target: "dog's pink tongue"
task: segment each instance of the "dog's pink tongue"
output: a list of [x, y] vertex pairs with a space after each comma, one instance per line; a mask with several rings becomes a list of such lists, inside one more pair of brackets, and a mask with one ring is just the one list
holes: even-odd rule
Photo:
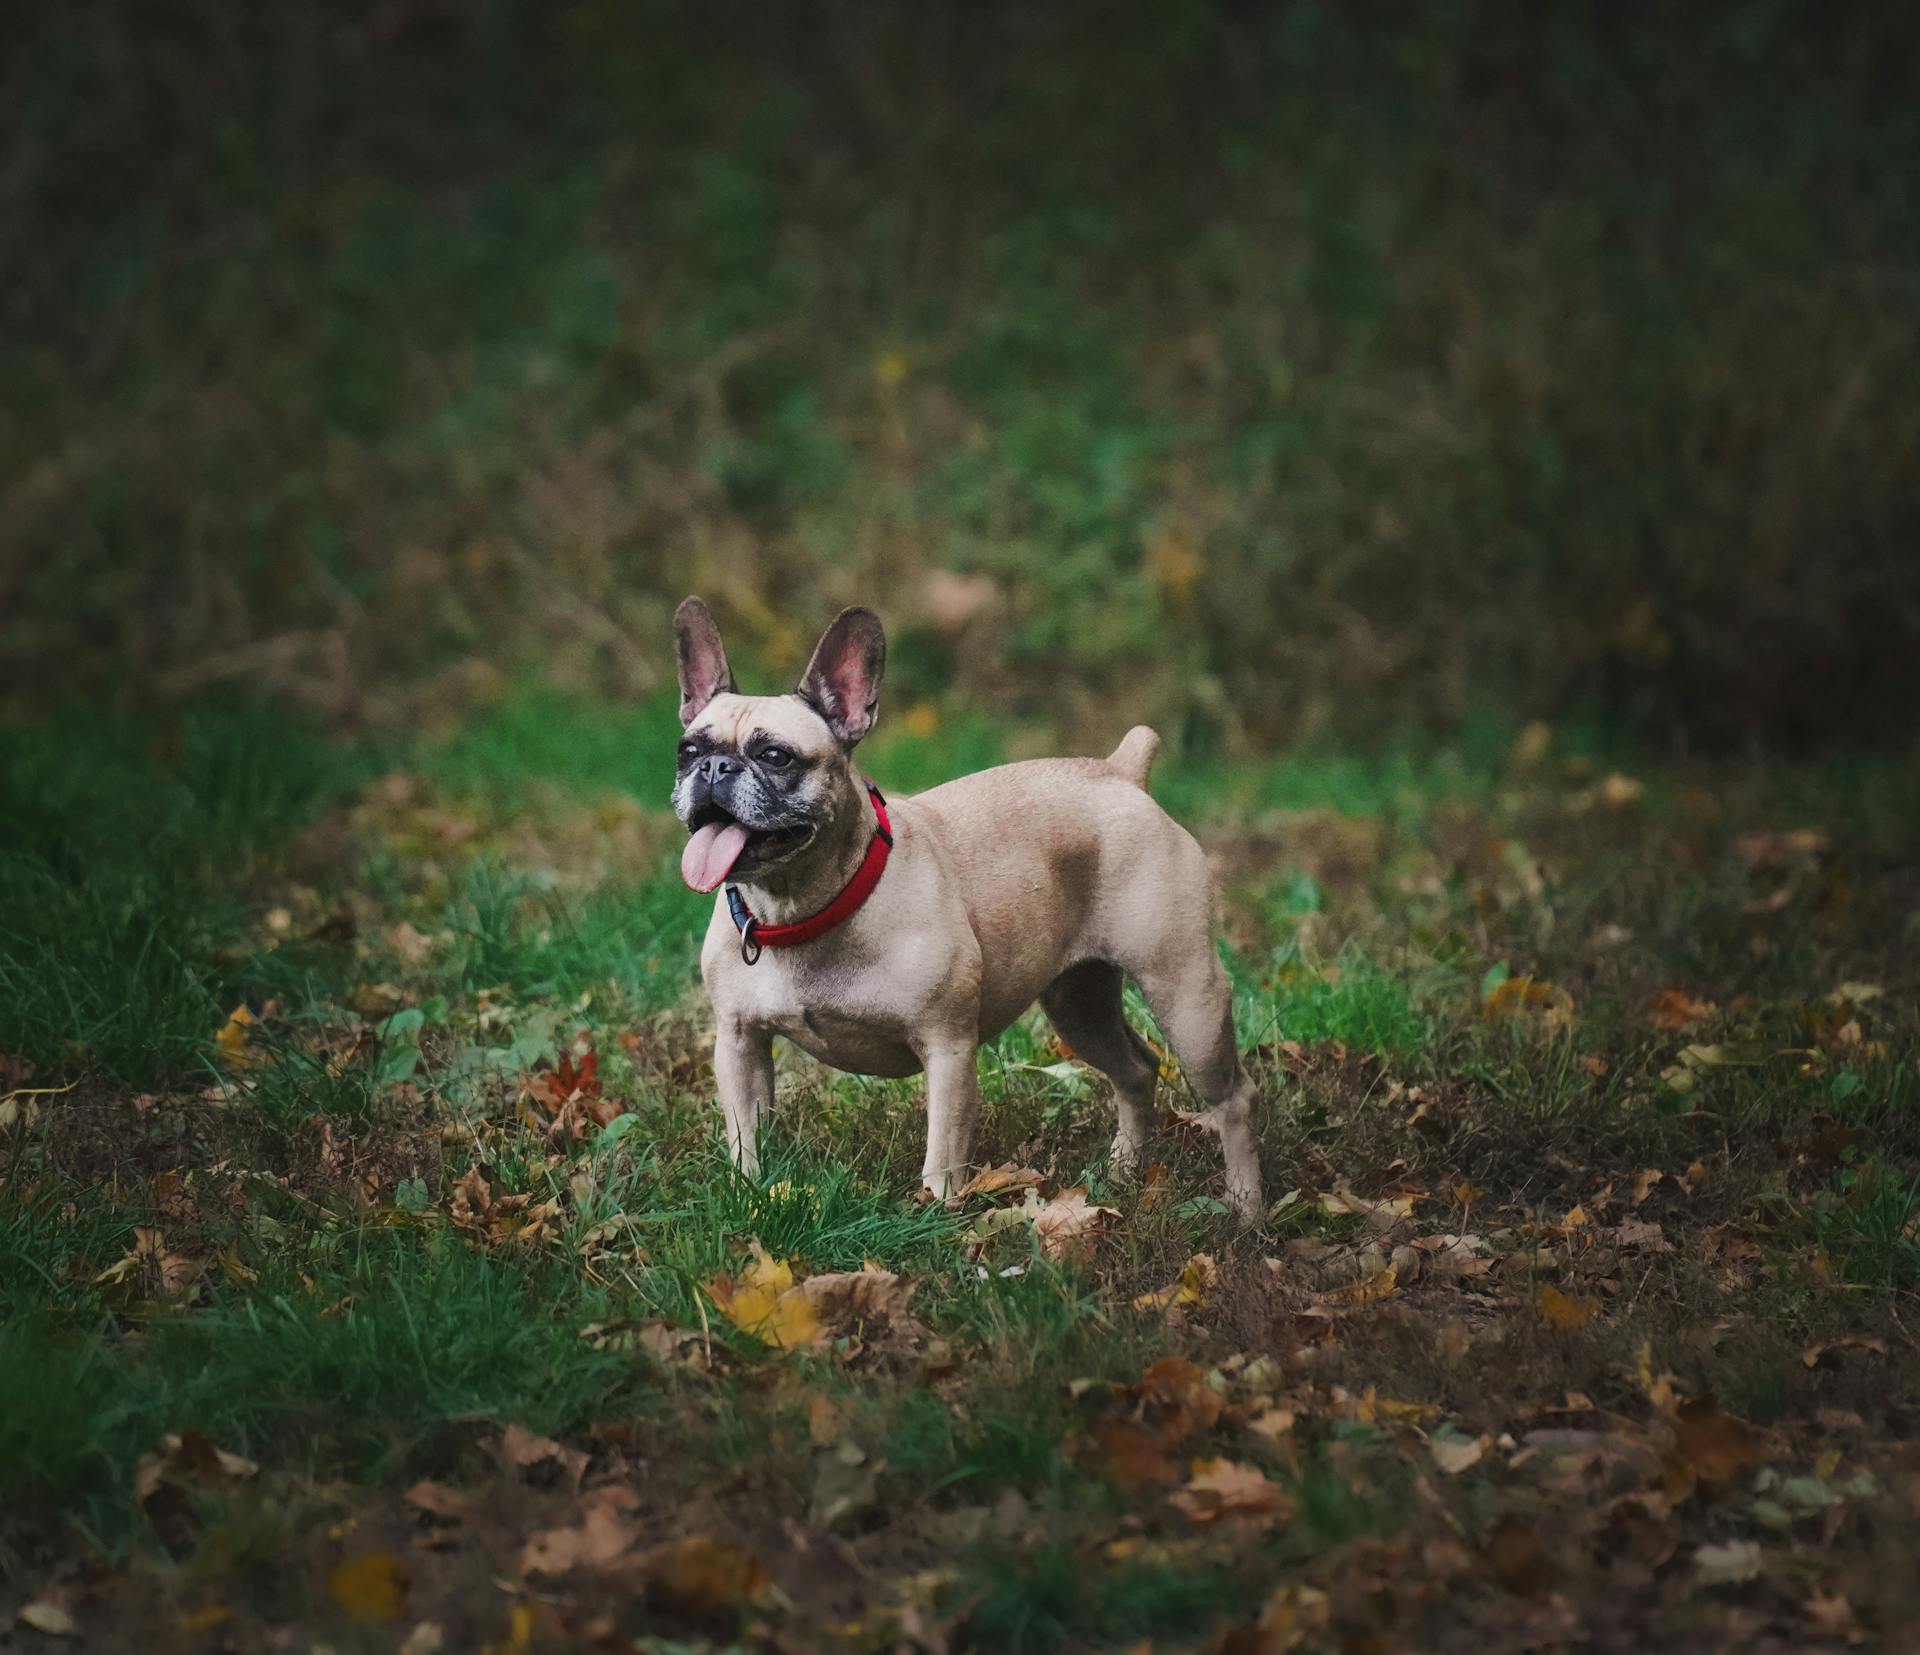
[[745, 847], [750, 830], [740, 822], [707, 823], [692, 834], [683, 852], [682, 875], [685, 883], [697, 892], [711, 892], [724, 882], [732, 866]]

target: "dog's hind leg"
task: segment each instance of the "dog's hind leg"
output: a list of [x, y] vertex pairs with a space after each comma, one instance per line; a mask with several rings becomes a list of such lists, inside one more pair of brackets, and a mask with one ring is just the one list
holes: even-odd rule
[[1250, 1118], [1257, 1091], [1238, 1058], [1230, 986], [1205, 927], [1192, 936], [1172, 939], [1134, 974], [1187, 1079], [1209, 1106], [1208, 1120], [1219, 1136], [1225, 1165], [1227, 1202], [1244, 1222], [1256, 1222], [1262, 1215], [1261, 1178]]
[[1114, 1088], [1119, 1118], [1112, 1148], [1112, 1160], [1118, 1169], [1133, 1170], [1153, 1125], [1158, 1063], [1154, 1050], [1126, 1023], [1122, 1007], [1123, 973], [1119, 967], [1103, 960], [1085, 960], [1067, 969], [1041, 994], [1041, 1004], [1064, 1042], [1078, 1057], [1108, 1075]]

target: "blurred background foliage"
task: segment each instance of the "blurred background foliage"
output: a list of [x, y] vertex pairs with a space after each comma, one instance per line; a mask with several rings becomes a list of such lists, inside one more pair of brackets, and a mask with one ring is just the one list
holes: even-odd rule
[[644, 700], [672, 679], [667, 615], [683, 591], [704, 590], [760, 671], [790, 674], [835, 605], [880, 607], [894, 636], [895, 716], [1023, 720], [1089, 742], [1148, 717], [1195, 758], [1539, 716], [1587, 721], [1672, 747], [1787, 746], [1903, 733], [1920, 694], [1919, 67], [1901, 9], [1749, 0], [1705, 5], [1106, 3], [708, 6], [688, 0], [344, 0], [338, 4], [21, 0], [0, 89], [0, 487], [0, 693], [16, 713], [64, 696], [137, 703], [271, 693], [346, 726], [449, 725], [532, 676], [570, 694]]

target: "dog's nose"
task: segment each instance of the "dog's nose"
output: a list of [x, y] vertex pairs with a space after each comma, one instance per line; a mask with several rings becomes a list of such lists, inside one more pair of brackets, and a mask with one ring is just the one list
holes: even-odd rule
[[700, 765], [700, 772], [710, 785], [718, 783], [723, 777], [740, 773], [744, 767], [740, 758], [721, 754], [710, 754], [703, 759]]

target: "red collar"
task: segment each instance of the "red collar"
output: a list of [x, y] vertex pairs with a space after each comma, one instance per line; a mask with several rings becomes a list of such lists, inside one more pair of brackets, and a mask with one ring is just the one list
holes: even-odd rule
[[741, 936], [742, 959], [750, 965], [756, 962], [763, 947], [781, 948], [799, 946], [829, 932], [859, 909], [877, 885], [886, 866], [894, 840], [884, 797], [871, 780], [863, 778], [878, 821], [862, 862], [847, 885], [822, 909], [803, 919], [785, 924], [767, 925], [754, 916], [736, 886], [729, 884], [724, 888], [730, 914]]

